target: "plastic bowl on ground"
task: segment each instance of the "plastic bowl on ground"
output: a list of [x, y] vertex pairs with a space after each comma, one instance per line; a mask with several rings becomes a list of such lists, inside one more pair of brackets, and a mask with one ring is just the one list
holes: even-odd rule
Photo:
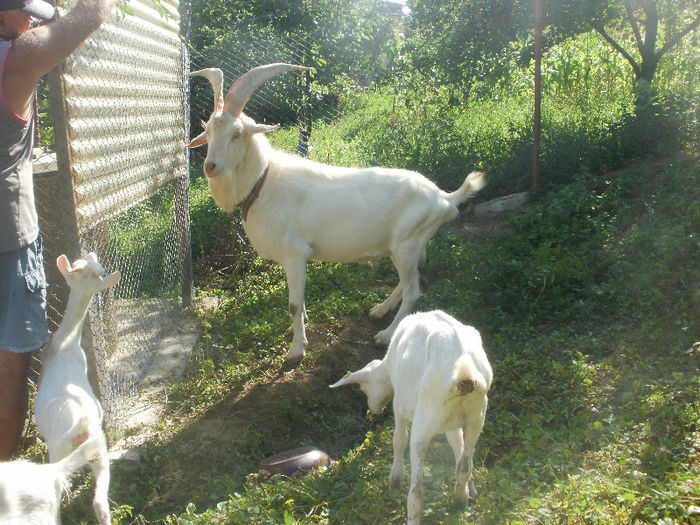
[[285, 451], [266, 458], [260, 462], [259, 469], [267, 472], [271, 474], [281, 474], [289, 476], [297, 472], [305, 472], [321, 466], [327, 466], [331, 467], [335, 466], [336, 462], [332, 460], [328, 454], [317, 448], [312, 446], [308, 446]]

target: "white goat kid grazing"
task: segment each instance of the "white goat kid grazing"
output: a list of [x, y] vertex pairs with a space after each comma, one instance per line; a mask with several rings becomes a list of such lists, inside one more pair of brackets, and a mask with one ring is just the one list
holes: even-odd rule
[[425, 455], [432, 437], [444, 432], [455, 456], [455, 497], [461, 502], [476, 496], [472, 472], [474, 448], [482, 429], [487, 408], [487, 394], [492, 381], [492, 370], [484, 350], [479, 332], [472, 327], [466, 326], [441, 310], [427, 313], [416, 313], [403, 318], [394, 334], [384, 359], [371, 361], [366, 366], [333, 384], [331, 388], [357, 383], [367, 396], [370, 412], [380, 412], [392, 398], [395, 423], [393, 440], [394, 456], [389, 482], [391, 486], [396, 486], [404, 479], [403, 456], [408, 437], [408, 428], [411, 424], [410, 441], [411, 481], [407, 504], [408, 524], [415, 525], [419, 523], [423, 506], [423, 475]]
[[223, 75], [220, 69], [212, 68], [190, 73], [207, 77], [215, 88], [214, 110], [201, 134], [193, 139], [187, 147], [194, 147], [209, 143], [204, 166], [209, 188], [217, 205], [227, 212], [241, 206], [244, 228], [251, 243], [261, 257], [275, 261], [284, 268], [288, 282], [293, 338], [287, 357], [296, 360], [304, 355], [305, 336], [304, 315], [305, 264], [307, 260], [338, 262], [357, 262], [389, 256], [399, 273], [399, 284], [386, 300], [371, 309], [370, 318], [379, 319], [402, 302], [391, 325], [375, 335], [375, 342], [387, 345], [400, 320], [411, 312], [420, 294], [418, 268], [425, 258], [425, 245], [440, 226], [457, 215], [457, 206], [485, 184], [481, 173], [471, 173], [459, 189], [452, 193], [445, 192], [419, 173], [400, 169], [336, 167], [318, 163], [273, 149], [263, 134], [277, 128], [258, 124], [242, 112], [246, 102], [257, 87], [280, 73], [310, 68], [286, 64], [271, 64], [252, 69], [235, 82], [224, 98], [222, 89]]
[[[87, 375], [87, 360], [81, 345], [82, 326], [90, 301], [95, 294], [114, 285], [119, 281], [120, 275], [119, 271], [106, 275], [95, 254], [90, 252], [84, 259], [76, 260], [72, 266], [65, 255], [58, 256], [57, 263], [58, 268], [70, 287], [68, 302], [61, 324], [53, 335], [44, 355], [44, 364], [34, 408], [34, 420], [48, 446], [50, 462], [55, 462], [67, 457], [74, 449], [89, 437], [98, 439], [100, 444], [99, 456], [90, 466], [95, 476], [95, 493], [93, 505], [98, 522], [102, 525], [110, 524], [108, 493], [110, 476], [106, 439], [102, 429], [103, 410], [90, 385]], [[87, 431], [81, 421], [88, 420]]]
[[70, 477], [81, 467], [101, 452], [102, 446], [99, 437], [91, 437], [65, 458], [55, 463], [39, 464], [21, 460], [0, 463], [0, 522], [4, 525], [57, 525], [61, 524], [60, 515], [61, 496], [67, 488]]

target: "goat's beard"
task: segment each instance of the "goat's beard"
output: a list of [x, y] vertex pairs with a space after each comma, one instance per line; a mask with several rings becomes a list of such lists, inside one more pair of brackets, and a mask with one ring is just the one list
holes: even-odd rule
[[229, 178], [230, 174], [224, 171], [215, 177], [207, 177], [207, 181], [210, 192], [215, 202], [219, 208], [226, 212], [232, 212], [235, 205], [232, 189]]

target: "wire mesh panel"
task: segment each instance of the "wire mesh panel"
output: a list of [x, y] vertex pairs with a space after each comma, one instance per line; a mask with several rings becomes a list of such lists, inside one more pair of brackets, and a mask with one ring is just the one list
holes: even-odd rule
[[94, 250], [106, 270], [120, 269], [122, 276], [118, 286], [94, 299], [82, 334], [94, 387], [98, 390], [112, 427], [118, 426], [131, 396], [136, 393], [144, 376], [149, 375], [159, 345], [183, 323], [182, 303], [188, 306], [191, 296], [187, 158], [184, 150], [187, 95], [183, 78], [187, 60], [185, 47], [181, 42], [177, 0], [160, 2], [167, 14], [156, 12], [150, 0], [131, 0], [127, 16], [118, 11], [61, 67], [49, 74], [48, 87], [39, 88], [40, 139], [34, 166], [37, 207], [39, 213], [49, 284], [49, 316], [54, 329], [62, 318], [68, 290], [53, 261], [63, 252], [72, 260]]

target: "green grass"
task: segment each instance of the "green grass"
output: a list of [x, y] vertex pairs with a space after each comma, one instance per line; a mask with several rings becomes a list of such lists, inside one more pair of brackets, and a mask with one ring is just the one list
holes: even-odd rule
[[[622, 352], [601, 361], [592, 361], [576, 350], [577, 343], [591, 344], [584, 340], [556, 346], [544, 338], [503, 350], [512, 354], [495, 362], [496, 379], [491, 406], [477, 456], [477, 478], [480, 496], [463, 510], [450, 503], [451, 453], [443, 439], [432, 446], [427, 469], [425, 522], [434, 523], [626, 523], [636, 519], [643, 522], [693, 523], [689, 509], [698, 496], [698, 455], [700, 451], [697, 398], [698, 380], [676, 370], [688, 366], [688, 357], [678, 350], [671, 356], [630, 356]], [[368, 431], [363, 441], [343, 455], [337, 468], [290, 481], [276, 480], [258, 485], [251, 483], [220, 505], [197, 513], [194, 505], [170, 522], [182, 524], [231, 523], [389, 523], [405, 521], [406, 484], [399, 490], [389, 490], [386, 483], [391, 460], [391, 424], [385, 424]], [[639, 372], [631, 377], [626, 373], [632, 358]], [[544, 352], [550, 367], [543, 367]]]
[[[384, 87], [362, 93], [354, 93], [341, 101], [340, 118], [330, 122], [315, 121], [310, 141], [313, 148], [309, 156], [316, 161], [338, 165], [363, 166], [377, 165], [411, 169], [421, 172], [446, 191], [456, 190], [471, 170], [483, 170], [490, 181], [481, 198], [491, 198], [530, 189], [532, 157], [532, 94], [530, 90], [518, 90], [508, 96], [489, 100], [472, 100], [461, 105], [452, 103], [447, 92], [438, 90], [434, 99], [416, 104]], [[614, 96], [582, 99], [554, 93], [544, 99], [542, 110], [541, 180], [545, 185], [560, 186], [574, 182], [580, 173], [605, 173], [625, 166], [630, 160], [654, 154], [667, 155], [676, 151], [697, 133], [689, 123], [697, 122], [693, 113], [698, 107], [688, 94], [677, 99], [660, 97], [650, 114], [635, 115], [631, 95], [622, 90]], [[299, 131], [291, 126], [269, 135], [275, 147], [294, 152]]]
[[[443, 438], [437, 439], [428, 453], [424, 522], [449, 524], [554, 523], [697, 523], [700, 496], [700, 355], [688, 351], [700, 337], [698, 235], [700, 228], [700, 165], [692, 154], [662, 163], [649, 163], [606, 177], [583, 177], [556, 190], [534, 196], [533, 202], [508, 221], [513, 233], [478, 242], [459, 234], [459, 229], [443, 228], [429, 245], [420, 309], [442, 308], [481, 329], [495, 374], [485, 426], [475, 454], [478, 498], [461, 509], [451, 501], [452, 454]], [[251, 254], [244, 270], [231, 266], [212, 270], [200, 284], [205, 293], [221, 297], [219, 310], [202, 316], [206, 332], [192, 359], [188, 377], [168, 391], [169, 411], [136, 468], [119, 462], [113, 465], [112, 490], [114, 524], [139, 523], [403, 523], [408, 486], [388, 489], [393, 421], [390, 410], [368, 421], [364, 396], [356, 389], [327, 390], [329, 383], [384, 352], [365, 343], [386, 323], [367, 321], [366, 310], [389, 292], [396, 279], [391, 264], [361, 265], [310, 264], [308, 274], [309, 350], [302, 364], [293, 369], [284, 364], [288, 319], [283, 272]], [[278, 451], [313, 443], [337, 458], [338, 467], [298, 478], [265, 480], [256, 475], [258, 460]], [[63, 515], [66, 522], [90, 523], [90, 478], [81, 480]]]
[[[700, 523], [700, 388], [698, 351], [688, 351], [700, 337], [700, 169], [697, 152], [677, 154], [697, 136], [697, 99], [662, 94], [651, 118], [631, 114], [629, 82], [618, 92], [620, 63], [589, 44], [590, 71], [578, 67], [577, 49], [564, 46], [551, 52], [552, 77], [544, 109], [543, 183], [528, 206], [507, 221], [508, 233], [481, 240], [469, 237], [458, 227], [443, 227], [428, 245], [419, 310], [441, 308], [481, 330], [495, 374], [485, 426], [475, 454], [478, 498], [461, 509], [451, 501], [452, 453], [442, 437], [428, 451], [424, 523], [458, 524]], [[191, 189], [193, 255], [199, 294], [219, 297], [218, 310], [199, 313], [204, 329], [185, 378], [167, 391], [168, 410], [137, 464], [114, 462], [111, 489], [114, 524], [313, 523], [404, 523], [407, 484], [393, 491], [388, 488], [393, 420], [390, 409], [368, 420], [364, 395], [352, 388], [329, 391], [327, 385], [385, 352], [369, 344], [373, 334], [390, 321], [368, 321], [367, 310], [386, 296], [398, 280], [390, 263], [346, 265], [309, 262], [306, 295], [309, 318], [307, 357], [294, 369], [285, 364], [289, 324], [286, 283], [281, 268], [260, 259], [246, 241], [236, 217], [216, 210], [202, 176], [193, 177]], [[426, 87], [423, 95], [384, 88], [343, 99], [337, 121], [314, 124], [312, 158], [322, 162], [363, 166], [379, 164], [420, 170], [448, 191], [458, 187], [468, 170], [485, 169], [490, 183], [482, 198], [528, 189], [531, 140], [529, 73], [520, 71], [488, 98], [453, 103], [447, 89]], [[313, 443], [337, 458], [338, 467], [289, 480], [257, 476], [258, 460], [280, 451]], [[65, 523], [92, 523], [92, 479], [82, 476], [62, 514]], [[289, 128], [269, 135], [276, 146], [294, 151], [298, 130]], [[165, 230], [157, 218], [142, 213], [140, 227], [157, 241]], [[125, 249], [138, 249], [134, 230], [114, 239]], [[45, 450], [30, 435], [28, 457], [44, 461]], [[660, 162], [638, 162], [649, 155], [665, 156]], [[585, 88], [598, 83], [607, 88], [598, 93]], [[674, 83], [666, 91], [682, 93]]]

